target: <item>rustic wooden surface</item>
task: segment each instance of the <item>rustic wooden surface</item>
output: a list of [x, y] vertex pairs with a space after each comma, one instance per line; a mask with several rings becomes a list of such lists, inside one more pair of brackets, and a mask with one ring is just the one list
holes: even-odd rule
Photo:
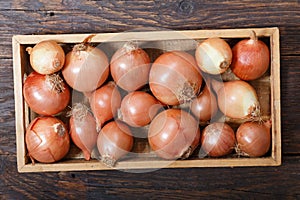
[[[288, 1], [209, 1], [201, 0], [197, 1], [187, 0], [161, 1], [111, 1], [55, 0], [50, 3], [45, 0], [14, 0], [10, 1], [0, 1], [0, 137], [0, 199], [73, 199], [77, 198], [92, 199], [107, 199], [138, 198], [145, 197], [155, 199], [159, 198], [196, 199], [204, 198], [253, 199], [273, 198], [282, 199], [300, 199], [300, 108], [299, 104], [300, 100], [299, 92], [300, 88], [299, 78], [300, 70], [300, 4], [298, 0]], [[15, 125], [11, 36], [17, 34], [36, 34], [114, 32], [128, 31], [138, 28], [165, 29], [180, 30], [259, 27], [275, 27], [279, 27], [281, 36], [281, 77], [282, 135], [283, 164], [279, 167], [210, 168], [188, 169], [162, 169], [149, 173], [129, 173], [117, 171], [61, 172], [53, 173], [32, 173], [18, 174], [16, 164]]]

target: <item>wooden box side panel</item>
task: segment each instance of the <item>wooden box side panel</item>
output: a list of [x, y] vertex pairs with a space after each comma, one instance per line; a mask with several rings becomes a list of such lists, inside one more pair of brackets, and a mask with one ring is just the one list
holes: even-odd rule
[[23, 81], [24, 68], [22, 68], [22, 63], [23, 55], [22, 57], [21, 43], [16, 39], [18, 38], [14, 37], [12, 38], [13, 56], [13, 66], [14, 82], [14, 86], [15, 108], [15, 112], [16, 138], [17, 158], [17, 162], [18, 170], [21, 171], [21, 169], [25, 166], [26, 162], [26, 158], [25, 141], [25, 128], [28, 124], [29, 123], [28, 112], [28, 108], [25, 108], [23, 101], [22, 85]]
[[272, 158], [276, 161], [277, 165], [281, 165], [281, 117], [280, 96], [280, 45], [279, 47], [280, 43], [279, 28], [275, 28], [273, 33], [270, 38], [271, 54], [271, 103], [272, 125]]

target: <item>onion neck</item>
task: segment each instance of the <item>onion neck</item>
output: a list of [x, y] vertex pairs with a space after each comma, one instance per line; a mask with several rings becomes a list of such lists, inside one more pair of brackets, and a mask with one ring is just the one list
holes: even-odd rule
[[123, 47], [126, 53], [131, 53], [133, 51], [137, 50], [138, 48], [137, 44], [132, 41], [125, 43]]
[[261, 112], [259, 104], [257, 104], [253, 105], [250, 109], [251, 109], [249, 113], [250, 113], [250, 117], [254, 119], [258, 117], [260, 118], [261, 116]]
[[250, 39], [254, 41], [257, 41], [258, 39], [256, 34], [255, 31], [252, 30], [250, 33]]
[[33, 49], [32, 47], [27, 47], [26, 50], [28, 53], [30, 55]]

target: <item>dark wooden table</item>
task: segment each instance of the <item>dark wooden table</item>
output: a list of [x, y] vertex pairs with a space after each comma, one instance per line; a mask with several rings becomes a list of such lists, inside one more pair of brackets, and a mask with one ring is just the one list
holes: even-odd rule
[[[0, 137], [0, 199], [66, 199], [139, 198], [145, 197], [154, 199], [161, 198], [193, 199], [208, 198], [262, 199], [267, 198], [290, 199], [300, 198], [300, 97], [300, 4], [298, 0], [288, 1], [211, 1], [201, 0], [197, 1], [187, 0], [161, 1], [110, 1], [56, 0], [52, 1], [32, 0], [14, 0], [10, 1], [0, 1]], [[273, 27], [278, 26], [280, 30], [281, 72], [282, 139], [283, 161], [281, 167], [251, 167], [217, 168], [171, 169], [162, 169], [149, 173], [128, 173], [117, 171], [62, 172], [54, 173], [27, 173], [21, 174], [17, 172], [16, 161], [15, 124], [13, 76], [11, 37], [16, 34], [92, 33], [97, 32], [116, 32], [129, 31], [136, 28], [145, 28], [149, 27], [179, 30], [260, 27]]]

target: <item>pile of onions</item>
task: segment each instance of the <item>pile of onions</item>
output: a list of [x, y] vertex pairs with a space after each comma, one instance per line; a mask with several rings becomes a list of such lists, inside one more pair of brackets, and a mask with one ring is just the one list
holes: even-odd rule
[[66, 127], [64, 123], [60, 120], [54, 117], [36, 117], [30, 124], [27, 129], [25, 137], [28, 154], [32, 161], [32, 163], [35, 163], [35, 160], [45, 163], [50, 163], [55, 162], [62, 159], [68, 152], [70, 147], [70, 141], [68, 132]]
[[149, 78], [149, 82], [150, 88], [154, 96], [160, 101], [165, 104], [170, 105], [178, 105], [184, 102], [189, 101], [197, 95], [200, 89], [202, 82], [202, 77], [196, 63], [194, 57], [189, 54], [185, 52], [179, 51], [174, 51], [170, 52], [167, 52], [158, 57], [154, 62], [151, 68]]
[[99, 152], [101, 156], [101, 161], [108, 166], [111, 167], [115, 166], [116, 161], [123, 157], [128, 153], [130, 152], [133, 146], [133, 137], [129, 128], [129, 127], [121, 122], [117, 121], [114, 121], [107, 123], [101, 130], [98, 136], [97, 141], [97, 147]]
[[104, 123], [111, 119], [116, 115], [117, 111], [120, 107], [121, 103], [121, 96], [119, 91], [115, 83], [111, 81], [106, 84], [102, 86], [90, 95], [90, 105], [93, 113], [96, 119], [98, 128], [102, 127]]
[[157, 113], [162, 106], [157, 99], [156, 99], [151, 95], [150, 94], [143, 91], [135, 91], [126, 95], [122, 100], [118, 115], [119, 115], [119, 119], [123, 121], [129, 125], [133, 127], [139, 127], [144, 126], [150, 123]]
[[101, 86], [105, 82], [108, 77], [109, 73], [109, 63], [108, 59], [106, 55], [103, 51], [98, 48], [93, 47], [85, 42], [74, 46], [73, 50], [66, 54], [64, 69], [63, 67], [62, 72], [64, 78], [68, 84], [70, 86], [74, 89], [83, 92], [90, 92]]
[[237, 148], [236, 150], [239, 155], [241, 155], [253, 157], [257, 157], [265, 155], [268, 151], [270, 147], [271, 139], [270, 129], [271, 127], [271, 121], [269, 120], [263, 123], [261, 122], [246, 122], [240, 125], [236, 133], [237, 143]]
[[77, 147], [81, 149], [84, 155], [85, 160], [90, 160], [91, 154], [92, 151], [96, 144], [98, 135], [97, 129], [96, 122], [92, 114], [89, 112], [88, 107], [81, 103], [78, 103], [73, 106], [71, 111], [70, 114], [71, 116], [69, 121], [70, 123], [70, 135], [72, 140]]
[[262, 76], [266, 72], [269, 67], [270, 57], [270, 53], [268, 48], [266, 44], [262, 41], [257, 39], [255, 32], [252, 30], [250, 39], [245, 39], [240, 41], [234, 46], [232, 50], [233, 54], [233, 59], [232, 63], [231, 68], [234, 74], [238, 77], [243, 80], [253, 80], [258, 78]]
[[157, 115], [150, 124], [148, 135], [148, 139], [151, 149], [160, 157], [165, 159], [169, 159], [188, 158], [199, 144], [200, 136], [200, 131], [198, 123], [190, 114], [185, 111], [177, 109], [169, 109], [165, 110]]
[[235, 147], [236, 142], [235, 135], [233, 130], [228, 124], [219, 122], [214, 122], [205, 127], [202, 133], [201, 140], [201, 148], [210, 156], [215, 157], [219, 157], [227, 155], [232, 152]]
[[240, 80], [231, 81], [225, 82], [220, 82], [212, 79], [212, 86], [217, 94], [218, 104], [220, 110], [228, 117], [236, 119], [251, 118], [260, 117], [260, 105], [255, 89], [248, 83], [244, 81]]
[[232, 61], [232, 51], [230, 47], [226, 41], [220, 38], [215, 37], [217, 38], [209, 38], [200, 43], [197, 47], [195, 53], [195, 57], [198, 65], [201, 70], [206, 73], [211, 74], [220, 74], [226, 71], [229, 67]]
[[23, 92], [24, 98], [29, 107], [35, 112], [42, 115], [53, 115], [57, 114], [65, 109], [68, 104], [70, 100], [70, 91], [69, 87], [65, 84], [63, 80], [58, 74], [44, 75], [40, 74], [36, 72], [32, 72], [26, 79], [23, 86]]
[[27, 47], [26, 50], [30, 55], [30, 63], [33, 69], [37, 72], [41, 74], [52, 74], [61, 70], [64, 65], [65, 59], [65, 54], [61, 46], [56, 43], [56, 42], [52, 40], [47, 40], [49, 41], [42, 41], [36, 44], [33, 48], [31, 47]]
[[208, 121], [217, 113], [218, 109], [218, 105], [217, 100], [213, 92], [211, 91], [208, 79], [206, 82], [206, 85], [201, 93], [194, 99], [193, 100], [190, 105], [190, 109], [195, 116], [201, 121]]
[[112, 77], [119, 87], [127, 91], [133, 91], [138, 89], [148, 83], [148, 80], [150, 68], [150, 59], [147, 53], [143, 49], [139, 48], [132, 42], [128, 42], [121, 48], [117, 50], [114, 54], [111, 59], [110, 65], [110, 69]]

